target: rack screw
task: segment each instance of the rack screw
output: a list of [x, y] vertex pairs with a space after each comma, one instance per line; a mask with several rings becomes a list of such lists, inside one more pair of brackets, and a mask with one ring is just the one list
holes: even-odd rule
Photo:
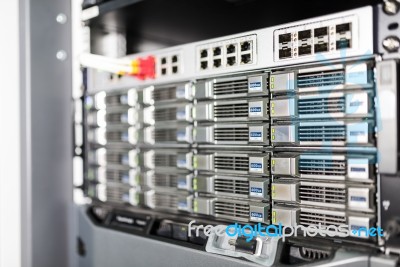
[[56, 57], [57, 59], [61, 61], [67, 60], [66, 59], [67, 57], [67, 53], [63, 50], [59, 50], [58, 52], [57, 50]]
[[396, 0], [384, 0], [384, 3], [383, 8], [386, 14], [387, 13], [389, 15], [394, 15], [399, 11], [400, 7], [400, 1]]
[[56, 18], [56, 21], [60, 24], [65, 24], [67, 21], [67, 16], [64, 14], [63, 13], [59, 13]]
[[382, 43], [383, 47], [389, 52], [395, 52], [399, 50], [400, 46], [400, 39], [398, 37], [394, 36], [388, 36], [390, 37], [386, 37]]

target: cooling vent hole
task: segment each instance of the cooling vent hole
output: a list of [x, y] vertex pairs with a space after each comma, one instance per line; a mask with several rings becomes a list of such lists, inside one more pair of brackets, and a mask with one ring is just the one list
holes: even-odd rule
[[399, 25], [396, 21], [395, 23], [392, 23], [388, 25], [388, 29], [390, 30], [394, 30], [398, 29]]
[[302, 247], [298, 249], [302, 258], [309, 260], [321, 260], [329, 258], [331, 253], [330, 251], [326, 251]]

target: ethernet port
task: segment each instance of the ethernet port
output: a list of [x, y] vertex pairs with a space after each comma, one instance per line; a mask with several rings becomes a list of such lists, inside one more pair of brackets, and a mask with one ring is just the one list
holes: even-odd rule
[[172, 69], [172, 73], [176, 74], [177, 72], [178, 74], [178, 66], [173, 66]]
[[167, 59], [164, 57], [162, 58], [161, 59], [161, 64], [166, 64], [167, 63]]
[[203, 49], [202, 51], [201, 49], [200, 56], [202, 58], [206, 58], [208, 56], [208, 52], [207, 49]]
[[311, 53], [311, 45], [304, 45], [306, 46], [302, 46], [298, 48], [299, 54], [298, 52], [299, 56], [310, 55]]
[[306, 30], [302, 31], [299, 31], [298, 34], [298, 39], [301, 40], [307, 39], [311, 38], [311, 30]]
[[161, 71], [161, 75], [166, 75], [167, 73], [167, 69], [166, 68], [162, 68]]
[[247, 51], [251, 49], [251, 42], [249, 41], [244, 41], [246, 42], [242, 42], [241, 45], [241, 51], [244, 52], [242, 51]]
[[292, 56], [292, 52], [291, 48], [287, 48], [279, 50], [279, 57], [280, 59], [287, 58], [291, 58]]
[[236, 51], [236, 45], [230, 44], [231, 45], [227, 45], [226, 50], [227, 48], [227, 54], [235, 53]]
[[318, 28], [314, 29], [314, 37], [319, 37], [328, 35], [328, 28], [326, 27], [320, 27], [322, 28]]
[[213, 64], [215, 68], [219, 68], [220, 67], [222, 63], [221, 64], [221, 59], [214, 59]]
[[208, 62], [206, 61], [202, 61], [200, 65], [201, 69], [203, 69], [203, 70], [208, 68]]
[[241, 55], [241, 63], [246, 64], [250, 63], [252, 59], [251, 58], [251, 54], [243, 54], [245, 55]]
[[339, 33], [344, 33], [348, 31], [350, 31], [350, 23], [344, 23], [346, 24], [342, 24], [336, 25], [336, 32]]
[[221, 47], [215, 47], [213, 50], [213, 56], [217, 56], [221, 55], [222, 50]]
[[342, 38], [344, 39], [341, 39], [337, 41], [336, 42], [336, 47], [337, 49], [341, 49], [350, 48], [351, 44], [350, 46], [350, 40], [348, 39]]
[[288, 34], [283, 34], [279, 35], [279, 43], [286, 43], [291, 42], [291, 33], [286, 33]]
[[174, 56], [173, 55], [171, 59], [172, 63], [174, 63], [178, 62], [178, 57], [179, 56], [175, 55]]
[[227, 57], [227, 64], [228, 66], [232, 66], [236, 64], [236, 57], [234, 56], [230, 56], [232, 57]]
[[315, 44], [314, 47], [314, 51], [315, 53], [326, 52], [328, 51], [328, 44], [326, 43], [317, 43], [319, 44]]

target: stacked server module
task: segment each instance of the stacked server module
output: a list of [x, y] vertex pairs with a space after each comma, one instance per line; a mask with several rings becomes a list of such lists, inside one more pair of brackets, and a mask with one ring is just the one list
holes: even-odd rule
[[139, 188], [135, 187], [136, 183], [135, 177], [137, 172], [135, 159], [136, 157], [136, 151], [135, 147], [137, 144], [138, 111], [140, 107], [137, 104], [138, 92], [134, 89], [129, 90], [117, 90], [110, 93], [100, 92], [86, 98], [87, 120], [87, 142], [88, 150], [87, 177], [90, 182], [88, 185], [88, 195], [101, 201], [116, 204], [123, 204], [128, 203], [134, 205], [138, 205], [138, 196]]
[[192, 120], [191, 116], [193, 87], [192, 83], [179, 83], [165, 86], [150, 86], [139, 89], [120, 90], [111, 92], [100, 92], [87, 98], [86, 103], [89, 109], [88, 114], [88, 141], [89, 149], [88, 160], [89, 164], [87, 177], [93, 182], [89, 185], [88, 194], [101, 201], [113, 204], [125, 204], [165, 210], [175, 211], [179, 210], [190, 211], [192, 206], [191, 186], [192, 180], [192, 154], [189, 147], [192, 142]]
[[376, 226], [376, 204], [375, 115], [374, 105], [375, 93], [372, 62], [364, 61], [342, 61], [337, 64], [321, 65], [273, 70], [269, 78], [271, 94], [270, 109], [271, 119], [271, 142], [274, 148], [274, 154], [271, 159], [271, 170], [273, 177], [271, 188], [271, 195], [274, 204], [272, 210], [272, 223], [281, 223], [285, 225], [313, 225], [331, 226], [348, 225], [351, 230]]
[[372, 9], [364, 8], [350, 12], [209, 40], [131, 56], [136, 57], [155, 56], [157, 77], [147, 80], [136, 80], [126, 76], [110, 80], [108, 74], [91, 71], [87, 102], [87, 194], [94, 199], [114, 205], [136, 206], [154, 210], [154, 214], [177, 213], [182, 212], [193, 217], [213, 219], [221, 223], [242, 222], [271, 224], [296, 225], [349, 226], [351, 230], [379, 225], [377, 199], [378, 187], [376, 133], [379, 126], [375, 103], [377, 98], [374, 73], [376, 60], [372, 53]]
[[192, 200], [191, 187], [193, 175], [192, 172], [192, 154], [191, 149], [193, 126], [192, 112], [193, 84], [189, 82], [185, 83], [179, 83], [160, 86], [151, 86], [147, 87], [142, 90], [142, 97], [140, 101], [146, 106], [143, 110], [143, 119], [146, 125], [141, 129], [143, 136], [143, 141], [138, 158], [138, 165], [141, 170], [140, 179], [141, 185], [152, 189], [145, 193], [144, 198], [145, 205], [150, 208], [162, 210], [168, 210], [173, 212], [180, 211], [186, 211], [190, 212], [192, 209]]
[[193, 181], [193, 190], [199, 194], [193, 201], [193, 211], [200, 214], [210, 215], [226, 220], [269, 223], [270, 205], [270, 153], [265, 150], [269, 143], [269, 111], [268, 80], [265, 72], [200, 80], [195, 84], [195, 95], [196, 103], [194, 104], [193, 115], [195, 123], [193, 140], [197, 146], [193, 160], [193, 167], [195, 171], [195, 177]]

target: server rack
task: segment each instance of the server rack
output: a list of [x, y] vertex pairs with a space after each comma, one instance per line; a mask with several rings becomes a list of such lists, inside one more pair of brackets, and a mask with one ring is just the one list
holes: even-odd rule
[[[92, 204], [77, 207], [79, 261], [82, 266], [128, 265], [134, 261], [145, 264], [160, 265], [163, 260], [150, 256], [161, 252], [163, 247], [175, 255], [170, 264], [186, 265], [192, 258], [191, 264], [236, 264], [240, 266], [260, 266], [248, 261], [210, 254], [204, 251], [204, 239], [191, 240], [183, 234], [189, 218], [216, 225], [232, 222], [295, 223], [323, 222], [329, 225], [339, 221], [360, 226], [381, 225], [396, 233], [395, 194], [391, 191], [397, 184], [397, 134], [393, 134], [392, 124], [397, 126], [397, 116], [389, 116], [394, 110], [378, 109], [384, 103], [397, 110], [398, 51], [388, 37], [398, 35], [398, 30], [387, 30], [399, 13], [391, 14], [382, 5], [353, 10], [263, 30], [214, 39], [150, 53], [136, 54], [130, 58], [156, 55], [156, 79], [139, 82], [132, 78], [113, 76], [111, 82], [108, 74], [89, 70], [86, 97], [75, 102], [77, 107], [84, 101], [83, 121], [75, 120], [75, 128], [83, 127], [84, 144], [74, 143], [84, 151], [74, 150], [74, 159], [84, 158], [85, 182], [78, 186], [92, 200]], [[316, 239], [317, 246], [304, 246], [305, 240], [295, 239], [282, 248], [299, 251], [303, 260], [317, 260], [313, 264], [340, 264], [351, 261], [355, 264], [394, 264], [396, 257], [383, 258], [383, 252], [396, 254], [397, 234], [393, 234], [385, 240], [371, 240], [351, 238], [340, 245], [328, 245], [325, 239]], [[330, 43], [320, 28], [334, 29], [335, 42]], [[314, 60], [314, 54], [321, 55], [330, 63], [328, 67]], [[317, 192], [336, 192], [333, 200], [326, 197], [319, 198]], [[119, 255], [131, 255], [131, 247], [139, 257], [125, 258]], [[162, 237], [162, 229], [180, 229], [166, 234]], [[335, 50], [348, 52], [343, 60]], [[362, 250], [342, 250], [356, 246]], [[107, 244], [119, 248], [114, 251]], [[144, 251], [139, 244], [146, 244]], [[314, 79], [321, 84], [313, 85]]]

